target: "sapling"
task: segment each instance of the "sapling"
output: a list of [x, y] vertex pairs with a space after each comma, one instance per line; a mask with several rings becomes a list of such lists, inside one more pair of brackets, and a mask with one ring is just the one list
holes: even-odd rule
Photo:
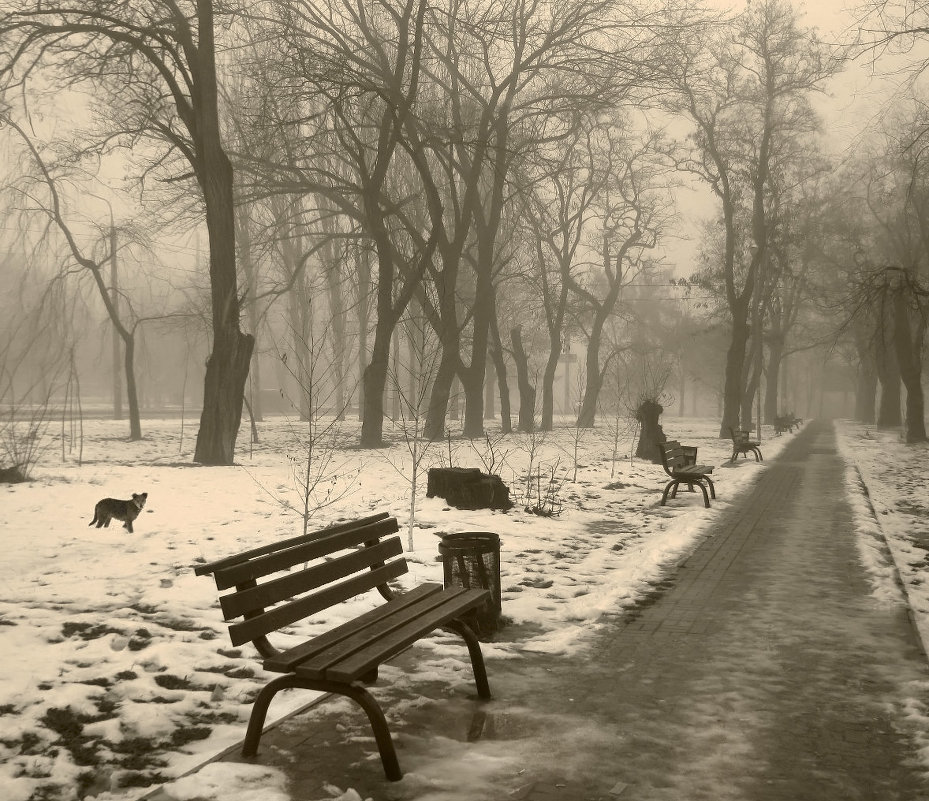
[[358, 488], [357, 480], [364, 467], [339, 456], [344, 445], [342, 427], [345, 409], [330, 409], [328, 405], [336, 394], [332, 385], [328, 360], [323, 357], [326, 335], [317, 335], [310, 329], [306, 334], [293, 332], [294, 340], [305, 349], [297, 369], [292, 368], [285, 354], [279, 351], [280, 362], [297, 384], [298, 400], [291, 400], [285, 390], [281, 390], [282, 397], [288, 402], [295, 413], [287, 427], [291, 440], [287, 457], [291, 464], [291, 480], [297, 495], [296, 504], [280, 493], [264, 486], [249, 472], [254, 481], [283, 507], [299, 515], [302, 521], [302, 534], [309, 534], [310, 524], [316, 513], [343, 500]]
[[59, 343], [47, 340], [41, 333], [46, 326], [40, 311], [28, 313], [8, 327], [9, 336], [0, 342], [0, 463], [0, 473], [5, 481], [24, 481], [29, 478], [32, 470], [51, 443], [47, 435], [52, 420], [51, 400], [58, 390], [65, 367]]
[[485, 448], [479, 448], [475, 443], [474, 439], [469, 440], [469, 445], [483, 465], [483, 471], [489, 475], [497, 474], [501, 472], [510, 451], [504, 450], [500, 447], [509, 437], [501, 431], [492, 434], [485, 430], [484, 435]]
[[[411, 552], [415, 549], [413, 535], [416, 516], [419, 479], [424, 469], [425, 460], [434, 443], [425, 434], [430, 389], [437, 370], [440, 349], [423, 317], [408, 315], [398, 328], [398, 332], [403, 334], [408, 346], [408, 356], [406, 360], [396, 356], [388, 377], [397, 398], [398, 419], [393, 421], [406, 446], [409, 462], [399, 464], [393, 460], [390, 450], [385, 450], [385, 458], [410, 484], [409, 511], [408, 548]], [[451, 437], [448, 433], [449, 459], [451, 460]]]

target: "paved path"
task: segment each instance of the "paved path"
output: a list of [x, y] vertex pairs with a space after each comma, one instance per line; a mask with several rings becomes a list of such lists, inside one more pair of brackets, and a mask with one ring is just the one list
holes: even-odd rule
[[[906, 734], [901, 707], [912, 685], [927, 678], [926, 662], [904, 606], [882, 606], [870, 597], [870, 584], [857, 556], [850, 510], [843, 495], [843, 471], [830, 426], [813, 424], [786, 449], [743, 504], [726, 516], [712, 535], [680, 568], [670, 589], [638, 615], [597, 638], [591, 661], [605, 667], [569, 687], [577, 714], [616, 726], [617, 740], [601, 745], [593, 761], [571, 760], [562, 782], [564, 799], [607, 798], [612, 788], [621, 799], [749, 799], [756, 801], [929, 799], [925, 775], [915, 764], [915, 745]], [[526, 798], [550, 798], [541, 782]], [[598, 758], [612, 763], [612, 771], [593, 768]]]
[[[620, 614], [592, 638], [590, 652], [572, 660], [535, 658], [489, 664], [496, 700], [485, 707], [443, 695], [442, 687], [403, 712], [405, 723], [396, 733], [405, 770], [424, 770], [440, 736], [473, 741], [458, 765], [452, 788], [427, 788], [405, 781], [393, 786], [383, 781], [377, 760], [359, 763], [357, 735], [365, 736], [363, 720], [345, 730], [345, 714], [326, 704], [311, 713], [312, 722], [297, 718], [265, 735], [261, 760], [287, 769], [294, 799], [321, 799], [320, 777], [374, 799], [434, 799], [554, 801], [634, 800], [639, 801], [906, 801], [929, 798], [929, 788], [902, 710], [907, 698], [929, 674], [905, 607], [883, 605], [871, 598], [867, 575], [858, 560], [850, 509], [844, 498], [842, 461], [837, 457], [831, 426], [811, 424], [783, 451], [748, 497], [725, 514], [709, 536], [645, 604]], [[485, 761], [499, 753], [505, 766], [490, 780]], [[481, 762], [470, 785], [468, 761]]]

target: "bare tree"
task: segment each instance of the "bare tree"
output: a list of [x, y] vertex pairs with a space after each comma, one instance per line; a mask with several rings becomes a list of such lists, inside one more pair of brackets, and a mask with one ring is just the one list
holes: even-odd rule
[[23, 190], [23, 194], [29, 197], [48, 218], [64, 237], [71, 259], [90, 275], [101, 299], [111, 323], [123, 344], [123, 368], [125, 376], [130, 429], [129, 440], [140, 440], [142, 436], [135, 368], [136, 329], [141, 320], [129, 311], [132, 322], [127, 322], [120, 313], [114, 291], [106, 282], [106, 266], [116, 255], [111, 237], [106, 237], [110, 247], [108, 255], [98, 259], [87, 253], [79, 243], [72, 225], [66, 217], [57, 178], [52, 167], [46, 163], [33, 140], [24, 128], [8, 115], [3, 115], [3, 123], [17, 133], [26, 148], [38, 174], [38, 181], [46, 187], [47, 199], [39, 198], [28, 188]]
[[[213, 342], [205, 377], [204, 402], [194, 459], [205, 464], [232, 464], [241, 416], [245, 385], [254, 339], [240, 330], [240, 304], [236, 274], [232, 168], [221, 139], [217, 93], [216, 44], [214, 36], [214, 12], [212, 0], [74, 0], [70, 2], [35, 3], [28, 0], [10, 0], [0, 15], [0, 77], [8, 85], [21, 82], [28, 91], [40, 84], [31, 80], [41, 68], [52, 84], [91, 89], [105, 100], [105, 129], [98, 134], [101, 148], [121, 145], [137, 149], [141, 141], [152, 146], [145, 174], [161, 171], [172, 181], [195, 178], [202, 196], [210, 247], [210, 280]], [[186, 164], [187, 172], [179, 168], [174, 157]]]
[[[719, 201], [724, 235], [720, 271], [732, 330], [727, 360], [720, 436], [729, 436], [729, 429], [738, 427], [746, 381], [744, 370], [749, 339], [753, 335], [752, 311], [759, 308], [758, 284], [761, 272], [769, 262], [771, 184], [783, 159], [792, 152], [790, 141], [816, 130], [817, 120], [808, 99], [838, 67], [838, 62], [812, 31], [799, 27], [795, 10], [783, 0], [764, 0], [749, 7], [729, 25], [710, 24], [670, 43], [674, 55], [668, 60], [669, 77], [679, 93], [668, 106], [694, 125], [680, 166], [705, 180]], [[756, 340], [761, 329], [755, 325]]]
[[[598, 196], [609, 179], [609, 171], [603, 159], [598, 159], [596, 137], [605, 135], [604, 125], [579, 125], [545, 170], [532, 181], [532, 191], [525, 193], [523, 200], [526, 209], [524, 217], [535, 257], [531, 265], [530, 277], [531, 285], [540, 299], [550, 345], [542, 374], [541, 427], [547, 431], [552, 430], [554, 413], [554, 383], [557, 366], [567, 343], [567, 319], [572, 286], [578, 283], [574, 275], [588, 265], [578, 254], [596, 217]], [[518, 346], [514, 339], [514, 351], [522, 352], [521, 337]]]
[[668, 199], [660, 194], [659, 176], [667, 170], [661, 165], [657, 136], [645, 134], [641, 141], [614, 133], [607, 138], [604, 156], [607, 160], [609, 176], [598, 204], [602, 211], [602, 271], [599, 292], [591, 285], [586, 286], [572, 276], [567, 276], [572, 290], [578, 295], [587, 311], [580, 316], [587, 321], [586, 380], [581, 408], [578, 414], [578, 426], [588, 428], [593, 427], [609, 356], [601, 362], [601, 347], [607, 322], [614, 313], [625, 278], [630, 271], [637, 272], [648, 269], [643, 255], [656, 245], [662, 228], [668, 216]]

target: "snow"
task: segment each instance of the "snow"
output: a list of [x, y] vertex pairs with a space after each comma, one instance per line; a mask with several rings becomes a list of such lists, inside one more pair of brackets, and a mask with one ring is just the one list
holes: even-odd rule
[[[191, 464], [193, 439], [177, 420], [149, 420], [141, 442], [124, 442], [125, 422], [84, 421], [83, 463], [55, 442], [30, 483], [0, 488], [0, 527], [4, 549], [0, 564], [0, 785], [6, 800], [92, 798], [132, 801], [164, 782], [167, 799], [287, 800], [283, 775], [259, 766], [215, 762], [186, 777], [188, 771], [242, 739], [253, 694], [269, 679], [250, 647], [231, 648], [211, 579], [193, 576], [193, 565], [301, 532], [300, 497], [292, 470], [305, 453], [295, 424], [281, 420], [261, 423], [261, 444], [250, 445], [243, 426], [236, 467], [204, 467]], [[495, 469], [517, 496], [530, 462], [559, 478], [560, 517], [540, 517], [524, 511], [525, 501], [509, 512], [459, 511], [425, 495], [425, 479], [420, 479], [406, 585], [442, 580], [436, 547], [441, 534], [464, 531], [493, 531], [500, 535], [503, 613], [530, 635], [484, 645], [488, 659], [574, 652], [602, 613], [632, 604], [649, 591], [710, 529], [714, 522], [769, 466], [747, 458], [727, 466], [730, 449], [714, 420], [664, 417], [664, 430], [683, 442], [699, 446], [701, 462], [714, 464], [718, 499], [706, 510], [699, 494], [682, 493], [664, 508], [658, 504], [665, 477], [660, 467], [628, 456], [635, 443], [626, 431], [615, 462], [609, 428], [581, 434], [579, 465], [573, 457], [578, 432], [566, 424], [540, 442], [515, 434], [495, 453]], [[929, 642], [929, 590], [921, 575], [929, 548], [928, 503], [911, 477], [928, 456], [926, 446], [905, 446], [897, 436], [843, 421], [837, 424], [863, 560], [872, 576], [875, 595], [891, 600], [901, 578], [924, 640]], [[397, 515], [406, 545], [410, 488], [402, 435], [388, 429], [394, 447], [380, 450], [345, 449], [338, 454], [336, 478], [319, 492], [335, 501], [314, 515], [312, 529], [382, 510]], [[438, 637], [415, 677], [466, 685], [471, 679], [460, 647]], [[116, 521], [107, 529], [88, 528], [96, 500], [147, 491], [150, 496], [130, 535]], [[422, 468], [448, 464], [481, 466], [490, 456], [486, 443], [457, 440], [433, 445]], [[377, 604], [377, 598], [362, 598], [289, 630], [280, 645], [295, 643]], [[403, 778], [445, 798], [456, 788], [454, 766], [442, 765], [449, 786], [433, 788], [435, 773], [422, 769]], [[311, 693], [282, 692], [270, 710], [274, 719], [308, 703]], [[477, 743], [468, 755], [487, 764], [469, 774], [492, 778], [501, 756]], [[915, 726], [927, 727], [922, 688], [915, 687], [908, 714]], [[353, 789], [328, 785], [321, 800], [362, 801]], [[762, 452], [772, 460], [792, 436], [773, 437], [766, 429]], [[346, 442], [357, 442], [357, 429], [347, 423]]]

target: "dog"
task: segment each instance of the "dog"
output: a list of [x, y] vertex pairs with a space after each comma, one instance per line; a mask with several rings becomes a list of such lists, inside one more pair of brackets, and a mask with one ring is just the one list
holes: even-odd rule
[[140, 494], [133, 494], [130, 500], [121, 500], [110, 498], [103, 499], [95, 505], [94, 514], [90, 527], [96, 524], [97, 528], [108, 527], [112, 519], [123, 521], [123, 525], [129, 533], [133, 533], [132, 523], [139, 515], [147, 500], [147, 491]]

